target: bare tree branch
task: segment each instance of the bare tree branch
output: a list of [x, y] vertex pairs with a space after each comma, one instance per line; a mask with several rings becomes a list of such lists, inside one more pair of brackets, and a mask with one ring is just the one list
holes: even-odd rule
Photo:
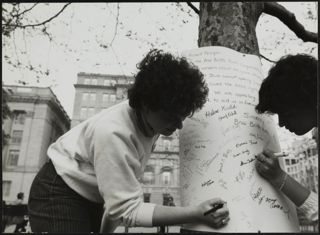
[[31, 10], [38, 4], [40, 3], [35, 3], [33, 6], [27, 9], [22, 12], [15, 15], [12, 16], [14, 17], [18, 17], [26, 13]]
[[276, 63], [276, 61], [271, 60], [266, 57], [260, 53], [259, 56], [268, 61], [274, 63]]
[[193, 9], [195, 13], [199, 15], [199, 11], [191, 2], [187, 2], [188, 6], [192, 8]]
[[23, 25], [15, 24], [7, 24], [4, 26], [9, 27], [17, 27], [21, 28], [34, 27], [42, 25], [44, 25], [60, 15], [68, 5], [72, 4], [70, 3], [66, 3], [68, 4], [65, 4], [59, 12], [53, 16], [46, 20], [40, 23], [34, 24]]
[[272, 16], [276, 17], [281, 21], [290, 29], [296, 34], [298, 38], [302, 39], [305, 42], [312, 42], [317, 43], [318, 41], [318, 34], [305, 30], [305, 29], [296, 19], [295, 15], [286, 9], [286, 8], [275, 2], [265, 2], [264, 4], [264, 8], [263, 12]]
[[117, 11], [116, 22], [114, 35], [110, 43], [110, 47], [111, 46], [117, 34], [117, 32], [119, 21], [119, 15], [120, 7], [118, 2], [117, 7]]

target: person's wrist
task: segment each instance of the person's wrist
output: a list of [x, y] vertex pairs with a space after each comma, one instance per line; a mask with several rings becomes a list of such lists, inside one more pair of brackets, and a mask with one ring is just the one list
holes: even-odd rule
[[280, 187], [279, 185], [278, 190], [280, 190], [281, 191], [285, 185], [288, 177], [288, 175], [286, 172], [285, 174], [282, 181]]
[[200, 216], [199, 216], [201, 212], [200, 211], [198, 206], [191, 206], [189, 207], [190, 215], [193, 221], [195, 221], [199, 222], [200, 220]]
[[277, 177], [274, 178], [271, 182], [272, 185], [278, 189], [281, 187], [284, 187], [282, 186], [284, 179], [285, 179], [287, 174], [282, 169], [278, 175], [277, 173]]

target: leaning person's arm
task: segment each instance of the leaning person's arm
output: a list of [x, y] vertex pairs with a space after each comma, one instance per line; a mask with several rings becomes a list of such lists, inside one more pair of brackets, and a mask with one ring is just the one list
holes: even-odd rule
[[281, 191], [298, 207], [302, 205], [307, 199], [310, 193], [310, 190], [302, 185], [289, 175], [286, 172], [282, 171], [282, 173], [280, 177], [276, 180], [273, 183], [274, 186], [279, 189], [281, 186]]
[[152, 221], [153, 226], [172, 225], [187, 223], [194, 223], [198, 221], [199, 214], [195, 207], [175, 207], [156, 205], [154, 211]]
[[263, 153], [256, 155], [257, 160], [255, 163], [257, 172], [263, 177], [267, 180], [276, 188], [280, 190], [298, 207], [302, 205], [306, 200], [310, 194], [310, 190], [305, 187], [298, 182], [284, 171], [280, 166], [278, 158], [272, 151], [268, 150], [264, 150]]
[[302, 185], [289, 175], [285, 172], [283, 170], [279, 177], [276, 178], [272, 183], [275, 187], [279, 189], [280, 188], [283, 193], [297, 206], [298, 210], [302, 212], [309, 220], [314, 221], [318, 220], [318, 195]]
[[93, 163], [100, 193], [104, 200], [105, 204], [105, 210], [102, 223], [101, 232], [112, 232], [115, 225], [120, 223], [128, 227], [139, 226], [147, 227], [152, 225], [152, 217], [155, 204], [151, 203], [144, 203], [142, 198], [143, 192], [142, 187], [137, 177], [141, 172], [141, 168], [140, 155], [137, 148], [132, 140], [133, 136], [129, 136], [128, 131], [119, 126], [113, 127], [110, 125], [106, 131], [105, 125], [97, 125], [95, 128], [93, 147], [94, 156]]
[[[219, 198], [210, 199], [199, 204], [193, 207], [170, 207], [157, 205], [153, 203], [147, 203], [143, 202], [143, 189], [137, 177], [141, 175], [142, 165], [140, 157], [141, 153], [138, 152], [137, 141], [134, 136], [129, 136], [128, 131], [117, 125], [117, 130], [109, 128], [105, 131], [105, 125], [96, 125], [94, 136], [93, 147], [92, 152], [94, 153], [93, 162], [99, 190], [105, 202], [105, 209], [100, 232], [112, 232], [118, 223], [130, 227], [148, 227], [160, 225], [168, 225], [195, 222], [200, 222], [213, 226], [222, 227], [222, 220], [229, 221], [229, 213], [228, 208], [225, 202]], [[216, 203], [222, 203], [223, 207], [214, 212], [212, 216], [204, 216], [204, 212], [208, 211]]]
[[[220, 228], [224, 225], [230, 220], [228, 207], [227, 202], [221, 199], [216, 197], [202, 202], [200, 204], [187, 207], [176, 207], [156, 205], [153, 216], [152, 223], [153, 226], [172, 225], [178, 224], [193, 223], [200, 223], [205, 224], [211, 227]], [[204, 213], [211, 209], [216, 204], [222, 204], [222, 207], [211, 213], [209, 217]]]

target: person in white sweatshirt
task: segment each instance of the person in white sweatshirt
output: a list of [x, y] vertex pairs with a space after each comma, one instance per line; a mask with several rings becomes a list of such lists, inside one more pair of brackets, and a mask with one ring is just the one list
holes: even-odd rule
[[[281, 58], [270, 70], [267, 78], [262, 83], [259, 93], [259, 102], [256, 107], [257, 113], [263, 113], [278, 114], [279, 126], [284, 127], [297, 135], [303, 135], [312, 130], [315, 134], [315, 138], [318, 143], [317, 122], [317, 79], [318, 75], [317, 72], [318, 62], [316, 58], [306, 54], [298, 54], [296, 55], [288, 55]], [[257, 155], [256, 168], [258, 173], [275, 187], [286, 195], [310, 221], [318, 221], [318, 197], [317, 193], [308, 189], [286, 173], [279, 165], [278, 157], [272, 151], [266, 150]]]
[[[226, 202], [214, 195], [212, 199], [203, 202], [198, 205], [193, 205], [186, 207], [174, 207], [145, 203], [143, 199], [143, 191], [140, 182], [146, 164], [160, 134], [167, 136], [171, 135], [176, 129], [182, 129], [184, 119], [203, 107], [207, 99], [208, 89], [202, 73], [192, 64], [182, 57], [177, 57], [159, 50], [154, 49], [150, 51], [138, 66], [139, 70], [136, 75], [134, 83], [128, 91], [128, 99], [97, 114], [74, 127], [49, 146], [47, 153], [50, 160], [44, 165], [35, 178], [31, 187], [28, 206], [32, 232], [113, 232], [118, 225], [130, 226], [158, 226], [191, 223], [203, 223], [216, 228], [220, 228], [226, 225], [230, 218]], [[225, 203], [222, 208], [205, 216], [204, 212], [209, 211], [216, 203]]]

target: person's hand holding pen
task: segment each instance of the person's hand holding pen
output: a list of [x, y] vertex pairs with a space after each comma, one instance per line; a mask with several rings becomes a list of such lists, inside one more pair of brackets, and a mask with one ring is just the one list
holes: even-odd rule
[[230, 219], [229, 216], [229, 211], [227, 207], [227, 203], [219, 198], [215, 198], [206, 201], [198, 205], [198, 214], [199, 222], [205, 223], [206, 224], [214, 228], [220, 228], [226, 225]]
[[256, 156], [257, 161], [255, 163], [256, 169], [259, 174], [266, 179], [273, 185], [280, 190], [287, 174], [281, 168], [279, 164], [278, 158], [283, 156], [284, 155], [274, 153], [268, 150], [264, 150], [263, 152], [257, 155]]

